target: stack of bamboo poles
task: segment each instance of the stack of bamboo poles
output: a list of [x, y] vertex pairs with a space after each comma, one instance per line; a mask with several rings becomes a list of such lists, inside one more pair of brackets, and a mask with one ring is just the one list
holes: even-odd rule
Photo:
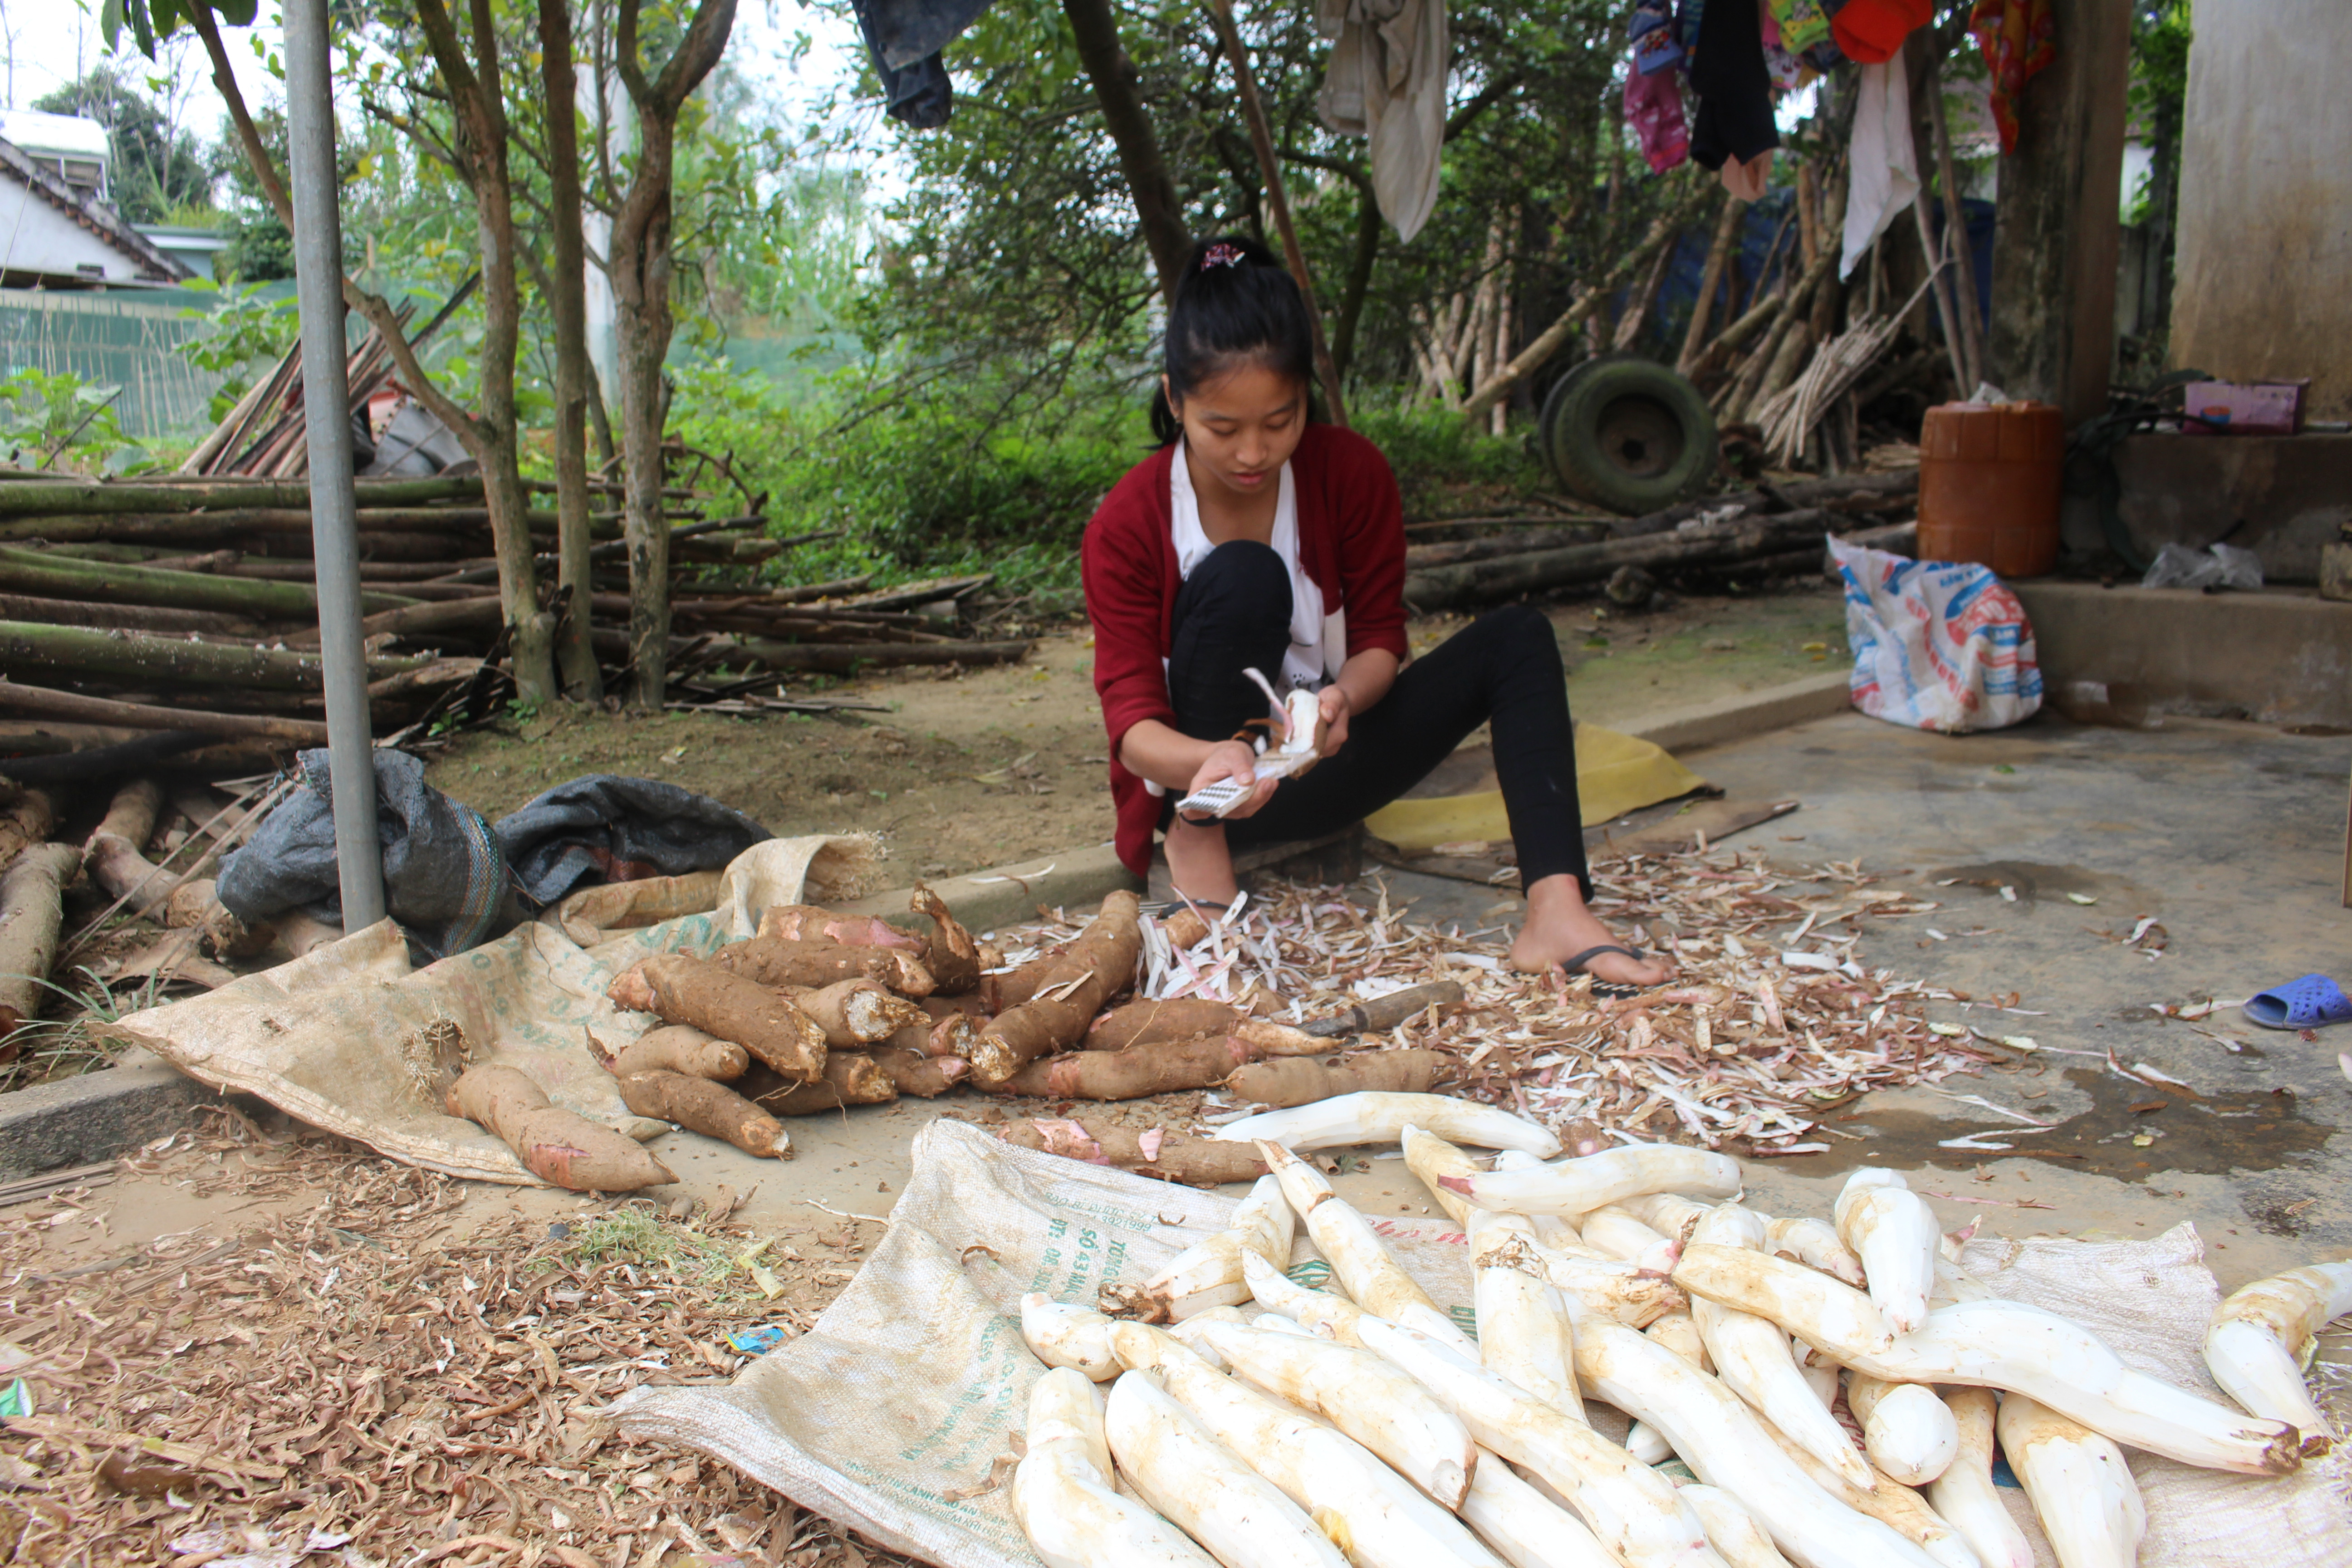
[[[181, 750], [222, 739], [280, 746], [324, 744], [308, 486], [296, 480], [223, 480], [196, 476], [90, 483], [0, 469], [0, 714], [150, 732], [142, 736], [79, 733], [53, 724], [0, 724], [0, 754], [76, 751], [136, 739], [149, 756], [168, 734]], [[967, 577], [865, 595], [859, 581], [776, 591], [746, 582], [748, 569], [802, 542], [768, 539], [760, 515], [703, 515], [722, 508], [709, 497], [673, 488], [671, 700], [688, 705], [776, 690], [778, 670], [850, 671], [864, 664], [979, 664], [1019, 659], [1027, 643], [967, 641], [953, 636], [958, 601], [987, 580]], [[436, 718], [459, 698], [482, 710], [503, 689], [495, 677], [505, 637], [480, 480], [446, 477], [358, 482], [363, 623], [376, 729], [383, 733]], [[617, 511], [594, 514], [593, 644], [618, 678], [628, 658], [628, 578]], [[534, 509], [529, 518], [552, 588], [555, 512]], [[79, 776], [102, 776], [117, 761], [86, 758]], [[0, 763], [21, 779], [26, 764]]]
[[[299, 477], [309, 469], [299, 342], [288, 349], [268, 375], [262, 377], [183, 463], [179, 473], [196, 476]], [[365, 408], [370, 399], [390, 384], [394, 370], [388, 348], [380, 333], [372, 328], [346, 361], [352, 408]], [[446, 309], [418, 335], [419, 343], [448, 314]], [[404, 330], [413, 310], [403, 304], [396, 316]]]
[[1647, 574], [1737, 574], [1749, 578], [1822, 569], [1822, 536], [1832, 532], [1885, 550], [1907, 547], [1909, 524], [1899, 518], [1916, 504], [1916, 468], [1893, 473], [1832, 477], [1716, 496], [1604, 526], [1547, 523], [1475, 531], [1480, 536], [1407, 545], [1405, 599], [1420, 612], [1463, 609], [1531, 594], [1601, 584], [1630, 568]]

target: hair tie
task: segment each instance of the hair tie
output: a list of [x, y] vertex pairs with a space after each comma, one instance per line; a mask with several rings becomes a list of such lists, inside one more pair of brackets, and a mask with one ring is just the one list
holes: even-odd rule
[[1204, 253], [1200, 270], [1205, 272], [1216, 267], [1240, 267], [1246, 258], [1239, 247], [1229, 243], [1217, 243], [1210, 246]]

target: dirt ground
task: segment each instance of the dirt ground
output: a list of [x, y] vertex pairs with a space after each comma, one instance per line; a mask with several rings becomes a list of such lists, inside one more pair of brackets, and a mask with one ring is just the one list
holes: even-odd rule
[[[955, 875], [1109, 839], [1113, 825], [1089, 633], [1082, 626], [1045, 636], [1024, 664], [938, 676], [924, 670], [885, 672], [844, 682], [792, 682], [791, 694], [853, 698], [887, 705], [887, 712], [749, 718], [679, 713], [640, 718], [563, 709], [457, 737], [431, 762], [429, 782], [494, 819], [550, 787], [583, 773], [606, 772], [668, 780], [725, 802], [783, 835], [864, 828], [882, 835], [897, 866], [911, 877]], [[1605, 725], [1628, 725], [1653, 712], [1788, 681], [1844, 657], [1843, 605], [1836, 592], [1811, 584], [1752, 595], [1679, 597], [1639, 614], [1592, 604], [1552, 608], [1577, 718]], [[1413, 650], [1423, 653], [1467, 623], [1460, 616], [1416, 618], [1408, 631]]]

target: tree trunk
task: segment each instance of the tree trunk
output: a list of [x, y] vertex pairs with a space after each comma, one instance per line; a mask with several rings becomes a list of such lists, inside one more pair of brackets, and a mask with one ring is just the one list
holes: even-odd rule
[[576, 88], [569, 0], [537, 0], [549, 159], [552, 268], [549, 298], [555, 343], [553, 463], [557, 490], [559, 615], [556, 656], [565, 695], [576, 701], [596, 703], [603, 696], [601, 671], [590, 638], [590, 503], [585, 453], [587, 411], [593, 372], [587, 353], [582, 193], [575, 110]]
[[1140, 92], [1138, 73], [1121, 41], [1115, 15], [1108, 0], [1063, 0], [1063, 11], [1072, 28], [1080, 62], [1086, 71], [1119, 156], [1121, 165], [1164, 296], [1171, 299], [1193, 241]]
[[1704, 268], [1701, 281], [1676, 367], [1685, 377], [1693, 374], [1698, 356], [1706, 346], [1708, 327], [1713, 315], [1715, 301], [1748, 204], [1727, 195]]
[[1337, 374], [1344, 379], [1350, 364], [1360, 319], [1382, 237], [1382, 218], [1368, 177], [1358, 181], [1359, 207], [1356, 240], [1349, 270], [1344, 286], [1332, 342], [1332, 356]]
[[635, 110], [639, 142], [628, 185], [614, 219], [606, 266], [618, 309], [618, 378], [621, 383], [625, 538], [627, 543], [632, 605], [628, 643], [632, 667], [630, 701], [640, 709], [659, 711], [667, 693], [669, 531], [662, 506], [663, 478], [662, 435], [667, 411], [662, 369], [674, 327], [671, 307], [675, 130], [685, 100], [716, 66], [726, 46], [735, 15], [735, 0], [701, 0], [669, 59], [649, 79], [638, 46], [639, 0], [620, 0], [614, 60]]

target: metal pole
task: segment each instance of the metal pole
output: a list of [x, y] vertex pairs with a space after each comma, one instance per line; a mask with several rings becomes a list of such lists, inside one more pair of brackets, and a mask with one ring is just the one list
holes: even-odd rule
[[283, 10], [291, 185], [315, 566], [334, 816], [344, 929], [353, 932], [380, 921], [384, 913], [372, 733], [362, 632], [342, 282], [334, 108], [331, 97], [328, 16], [325, 0], [288, 0]]

